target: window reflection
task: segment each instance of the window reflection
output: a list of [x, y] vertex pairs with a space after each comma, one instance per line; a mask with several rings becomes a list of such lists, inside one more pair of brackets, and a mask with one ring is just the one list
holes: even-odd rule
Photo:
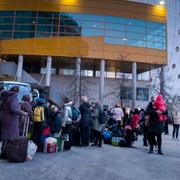
[[104, 43], [111, 44], [116, 44], [134, 46], [151, 48], [162, 49], [166, 49], [166, 25], [162, 23], [154, 22], [147, 21], [133, 18], [126, 18], [114, 16], [106, 16], [98, 15], [86, 14], [55, 12], [48, 12], [22, 11], [0, 11], [0, 39], [21, 38], [43, 37], [60, 36], [104, 36]]

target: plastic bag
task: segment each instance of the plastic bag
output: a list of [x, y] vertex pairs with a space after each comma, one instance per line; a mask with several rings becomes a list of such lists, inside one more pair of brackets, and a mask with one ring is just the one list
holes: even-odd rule
[[28, 143], [27, 154], [27, 158], [28, 160], [32, 160], [32, 159], [35, 154], [37, 150], [37, 147], [35, 143], [31, 140], [29, 140]]
[[44, 152], [47, 153], [56, 153], [58, 149], [57, 140], [56, 138], [48, 137], [50, 138], [46, 138], [44, 144]]

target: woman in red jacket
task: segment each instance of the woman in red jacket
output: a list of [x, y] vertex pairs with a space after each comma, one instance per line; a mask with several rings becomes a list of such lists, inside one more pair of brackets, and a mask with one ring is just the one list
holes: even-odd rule
[[137, 140], [138, 132], [139, 125], [138, 124], [140, 120], [140, 111], [137, 109], [136, 108], [132, 114], [132, 117], [130, 123], [130, 125], [133, 131], [135, 136], [135, 140]]

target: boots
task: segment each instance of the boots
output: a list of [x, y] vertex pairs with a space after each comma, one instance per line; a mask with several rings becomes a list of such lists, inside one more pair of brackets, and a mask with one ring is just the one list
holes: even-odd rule
[[153, 153], [153, 145], [150, 145], [150, 149], [149, 152], [150, 154]]
[[98, 146], [98, 147], [102, 147], [102, 141], [99, 141]]
[[161, 148], [162, 147], [158, 147], [158, 154], [163, 155]]

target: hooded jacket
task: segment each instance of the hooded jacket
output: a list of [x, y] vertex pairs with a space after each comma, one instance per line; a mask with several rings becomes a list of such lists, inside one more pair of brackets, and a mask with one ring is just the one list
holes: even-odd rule
[[66, 124], [72, 124], [72, 112], [71, 107], [73, 103], [74, 102], [71, 102], [64, 104], [63, 116], [62, 121], [62, 127], [65, 127]]

